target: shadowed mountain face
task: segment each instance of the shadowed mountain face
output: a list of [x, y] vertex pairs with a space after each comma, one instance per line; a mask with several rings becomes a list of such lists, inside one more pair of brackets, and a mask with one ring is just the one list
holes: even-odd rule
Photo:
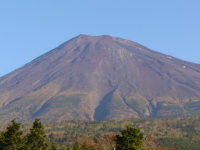
[[77, 119], [88, 120], [99, 120], [118, 119], [128, 117], [140, 117], [144, 118], [151, 117], [173, 117], [196, 116], [200, 116], [200, 65], [191, 63], [153, 51], [137, 43], [119, 38], [114, 38], [110, 36], [90, 36], [82, 34], [66, 42], [58, 47], [39, 57], [22, 67], [0, 78], [0, 123], [6, 123], [15, 117], [22, 122], [28, 122], [37, 117], [41, 118], [43, 122], [48, 122]]

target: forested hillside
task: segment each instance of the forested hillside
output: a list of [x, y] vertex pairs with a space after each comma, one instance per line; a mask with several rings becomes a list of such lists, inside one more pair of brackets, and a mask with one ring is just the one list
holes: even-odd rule
[[[60, 145], [68, 145], [66, 146], [72, 145], [76, 141], [81, 141], [86, 138], [89, 143], [89, 141], [93, 142], [94, 139], [101, 140], [107, 136], [107, 140], [118, 133], [128, 125], [134, 126], [141, 129], [141, 131], [144, 135], [145, 138], [150, 138], [160, 144], [166, 147], [172, 147], [177, 146], [177, 148], [183, 150], [187, 150], [200, 149], [200, 118], [181, 118], [159, 119], [142, 119], [131, 118], [127, 119], [120, 120], [100, 121], [69, 121], [65, 122], [44, 124], [44, 127], [46, 131], [49, 141], [54, 142]], [[22, 129], [24, 133], [28, 132], [31, 125], [22, 125]], [[5, 129], [6, 125], [1, 126], [1, 130]]]

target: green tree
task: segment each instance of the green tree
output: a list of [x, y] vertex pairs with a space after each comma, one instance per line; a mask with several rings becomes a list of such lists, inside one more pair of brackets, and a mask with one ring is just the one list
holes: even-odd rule
[[35, 117], [35, 122], [34, 120], [33, 125], [31, 129], [30, 128], [30, 132], [29, 134], [25, 136], [26, 145], [26, 149], [35, 150], [45, 150], [49, 149], [49, 145], [46, 140], [46, 136], [44, 128], [41, 122], [40, 123], [40, 119], [36, 118]]
[[142, 146], [143, 144], [143, 140], [144, 138], [143, 133], [141, 133], [139, 128], [132, 127], [127, 125], [125, 129], [121, 131], [121, 134], [117, 134], [116, 137], [115, 141], [116, 143], [116, 150], [143, 150]]
[[74, 142], [72, 150], [81, 150], [81, 147], [77, 141], [75, 142]]
[[3, 150], [17, 150], [21, 149], [22, 145], [23, 147], [23, 142], [21, 137], [22, 133], [22, 131], [19, 131], [20, 129], [21, 124], [19, 123], [15, 120], [15, 119], [11, 121], [11, 125], [10, 123], [6, 129], [6, 131], [3, 131], [0, 135], [0, 149]]
[[53, 142], [52, 141], [50, 150], [57, 150], [58, 148], [57, 144]]

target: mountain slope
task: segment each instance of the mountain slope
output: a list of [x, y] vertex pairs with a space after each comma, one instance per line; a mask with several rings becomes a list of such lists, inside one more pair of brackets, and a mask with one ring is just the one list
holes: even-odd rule
[[200, 65], [188, 62], [153, 51], [137, 43], [124, 39], [107, 36], [90, 36], [82, 34], [64, 43], [58, 47], [39, 57], [29, 63], [5, 76], [0, 78], [0, 122], [7, 122], [13, 118], [17, 118], [23, 122], [29, 121], [35, 117], [38, 117], [47, 122], [76, 119], [93, 120], [104, 120], [128, 117], [170, 117], [193, 116], [198, 116], [200, 113], [199, 107], [200, 103]]

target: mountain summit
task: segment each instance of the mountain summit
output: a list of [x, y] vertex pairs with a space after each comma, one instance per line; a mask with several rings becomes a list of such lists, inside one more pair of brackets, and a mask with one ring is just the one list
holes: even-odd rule
[[151, 50], [137, 43], [131, 41], [106, 35], [102, 36], [90, 36], [81, 34], [27, 64], [20, 68], [0, 78], [0, 123], [5, 123], [16, 117], [20, 122], [29, 122], [36, 117], [41, 118], [44, 122], [48, 122], [77, 119], [86, 120], [98, 120], [119, 119], [127, 117], [139, 117], [143, 118], [152, 117], [173, 117], [196, 116], [200, 116], [200, 65], [184, 61], [171, 56], [165, 55]]

